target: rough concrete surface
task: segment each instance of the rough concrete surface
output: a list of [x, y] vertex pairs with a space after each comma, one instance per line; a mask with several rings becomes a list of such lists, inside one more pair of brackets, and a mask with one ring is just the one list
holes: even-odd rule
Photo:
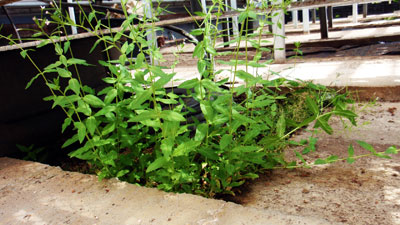
[[[390, 160], [376, 157], [366, 157], [358, 159], [354, 163], [350, 164], [344, 161], [314, 167], [310, 169], [302, 168], [290, 170], [284, 169], [275, 170], [263, 175], [258, 179], [250, 183], [245, 193], [234, 200], [244, 205], [264, 209], [275, 209], [286, 213], [307, 216], [316, 216], [324, 218], [330, 221], [354, 225], [391, 225], [400, 224], [400, 155], [396, 154]], [[357, 156], [370, 153], [358, 145], [355, 140], [361, 140], [370, 144], [379, 152], [385, 151], [390, 145], [400, 147], [400, 103], [390, 103], [384, 102], [373, 105], [357, 104], [356, 108], [359, 114], [357, 127], [350, 127], [348, 121], [334, 117], [330, 123], [334, 131], [333, 135], [328, 135], [322, 131], [314, 136], [319, 139], [315, 151], [303, 156], [305, 160], [312, 162], [318, 158], [326, 158], [331, 155], [336, 155], [340, 158], [346, 158], [348, 153], [347, 149], [351, 143]], [[294, 150], [301, 152], [304, 147], [291, 147], [285, 152], [288, 159], [296, 160]], [[294, 140], [308, 139], [311, 134], [306, 129], [294, 136]]]
[[219, 200], [208, 199], [188, 194], [177, 194], [167, 193], [154, 189], [141, 187], [123, 182], [114, 179], [99, 181], [96, 176], [63, 171], [59, 168], [37, 163], [6, 158], [0, 158], [0, 224], [33, 224], [37, 225], [52, 224], [172, 224], [176, 225], [183, 224], [209, 225], [214, 224], [299, 224], [332, 224], [325, 220], [311, 217], [302, 217], [286, 214], [273, 210], [262, 210], [243, 206]]

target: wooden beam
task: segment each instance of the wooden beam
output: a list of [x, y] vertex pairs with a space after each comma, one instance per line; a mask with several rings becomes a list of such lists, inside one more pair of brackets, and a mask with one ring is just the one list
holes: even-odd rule
[[328, 33], [327, 20], [326, 7], [320, 7], [319, 10], [320, 26], [321, 35], [321, 39], [327, 39], [328, 37]]
[[332, 6], [328, 6], [327, 9], [328, 22], [328, 26], [329, 28], [333, 28], [333, 8]]
[[368, 13], [368, 4], [363, 4], [363, 18], [366, 18]]
[[11, 3], [21, 1], [19, 0], [0, 0], [0, 6], [3, 6]]
[[316, 17], [317, 19], [316, 13], [316, 9], [311, 9], [312, 15], [312, 23], [315, 24], [316, 22]]
[[335, 6], [333, 7], [340, 6], [344, 6], [356, 4], [376, 3], [377, 2], [387, 2], [390, 0], [305, 0], [307, 1], [299, 2], [293, 2], [289, 5], [288, 10], [300, 9], [307, 8], [316, 8], [328, 6]]

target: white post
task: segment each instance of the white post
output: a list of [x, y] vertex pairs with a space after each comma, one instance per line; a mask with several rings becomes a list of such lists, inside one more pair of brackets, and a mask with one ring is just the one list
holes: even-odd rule
[[[238, 19], [237, 15], [236, 17], [235, 15], [232, 19], [232, 23], [233, 33], [235, 37], [235, 38], [239, 36]], [[236, 0], [231, 0], [231, 6], [233, 10], [236, 10], [237, 8], [237, 4]]]
[[[285, 27], [284, 10], [281, 9], [277, 10], [278, 14], [276, 16], [272, 17], [274, 40], [274, 59], [276, 63], [283, 63], [286, 61], [285, 46]], [[275, 4], [279, 4], [283, 1], [281, 0], [277, 0]], [[282, 26], [278, 26], [278, 22], [280, 25]]]
[[[151, 0], [142, 0], [142, 1], [144, 5], [144, 15], [148, 18], [152, 18], [152, 11]], [[149, 48], [152, 48], [153, 46], [157, 46], [156, 37], [156, 33], [155, 35], [154, 29], [152, 32], [148, 32], [147, 36], [147, 40], [150, 41], [151, 41], [150, 44]], [[154, 58], [150, 57], [152, 65], [157, 64], [157, 61], [153, 61], [153, 59]]]
[[358, 14], [358, 4], [353, 4], [352, 7], [353, 21], [353, 23], [357, 23], [358, 22], [357, 18]]
[[207, 13], [207, 9], [206, 0], [201, 0], [202, 7], [203, 13]]
[[303, 28], [304, 34], [308, 34], [310, 33], [310, 29], [309, 24], [310, 23], [309, 18], [309, 9], [305, 8], [306, 9], [302, 9], [303, 19]]
[[[298, 28], [298, 12], [297, 10], [293, 10], [292, 13], [292, 20], [294, 27], [294, 28]], [[292, 0], [293, 2], [297, 2], [297, 0]]]
[[295, 10], [293, 12], [292, 10], [293, 22], [294, 28], [298, 28], [298, 12], [299, 11]]
[[[76, 23], [75, 14], [74, 8], [72, 7], [68, 7], [69, 16], [71, 20], [75, 23]], [[78, 33], [77, 30], [76, 26], [71, 26], [72, 34], [76, 34]], [[68, 3], [73, 3], [73, 1], [71, 0], [67, 0]]]

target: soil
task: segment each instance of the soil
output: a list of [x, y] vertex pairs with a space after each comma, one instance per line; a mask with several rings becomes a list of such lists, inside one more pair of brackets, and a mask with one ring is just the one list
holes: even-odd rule
[[[346, 224], [378, 224], [383, 225], [400, 224], [400, 155], [394, 155], [391, 160], [374, 157], [366, 157], [356, 160], [354, 164], [349, 164], [345, 161], [327, 165], [318, 166], [311, 169], [275, 170], [260, 176], [260, 178], [247, 185], [246, 191], [241, 195], [236, 197], [232, 200], [243, 205], [263, 209], [272, 209], [295, 215], [321, 217], [333, 222], [342, 222]], [[355, 155], [365, 154], [369, 152], [360, 147], [354, 140], [362, 140], [372, 145], [377, 152], [384, 151], [389, 147], [394, 145], [400, 148], [400, 103], [379, 103], [374, 106], [368, 107], [359, 113], [358, 127], [354, 128], [345, 127], [339, 119], [333, 118], [332, 126], [336, 132], [331, 136], [321, 133], [317, 135], [319, 140], [316, 151], [305, 156], [306, 160], [313, 161], [317, 158], [325, 158], [331, 155], [337, 155], [341, 158], [346, 158], [348, 146], [352, 144], [355, 150]], [[301, 148], [291, 148], [286, 151], [287, 159], [295, 159], [294, 150], [301, 151]], [[298, 140], [309, 137], [310, 133], [306, 130], [294, 138]], [[359, 109], [366, 105], [360, 105]]]

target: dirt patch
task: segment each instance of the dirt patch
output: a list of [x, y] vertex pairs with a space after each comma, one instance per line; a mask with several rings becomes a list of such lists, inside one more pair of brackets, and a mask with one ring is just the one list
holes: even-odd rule
[[[400, 156], [396, 155], [392, 159], [370, 158], [362, 158], [351, 164], [344, 162], [320, 166], [310, 169], [275, 170], [265, 174], [248, 186], [248, 191], [234, 200], [244, 205], [264, 209], [272, 209], [295, 215], [321, 217], [333, 222], [342, 222], [348, 224], [400, 224]], [[359, 123], [361, 127], [349, 129], [338, 120], [333, 121], [332, 125], [338, 132], [331, 136], [323, 134], [318, 134], [319, 140], [316, 151], [307, 155], [304, 159], [312, 161], [319, 157], [323, 158], [333, 154], [343, 158], [347, 158], [347, 149], [350, 144], [354, 145], [355, 154], [364, 154], [369, 153], [356, 144], [354, 140], [362, 140], [372, 144], [377, 151], [383, 151], [388, 147], [393, 145], [400, 146], [400, 112], [392, 109], [400, 107], [400, 103], [381, 103], [371, 107], [358, 106], [359, 109], [364, 109], [360, 112]], [[286, 151], [287, 157], [294, 159], [293, 150], [301, 150], [293, 148]], [[306, 138], [309, 134], [305, 131], [295, 139]]]

